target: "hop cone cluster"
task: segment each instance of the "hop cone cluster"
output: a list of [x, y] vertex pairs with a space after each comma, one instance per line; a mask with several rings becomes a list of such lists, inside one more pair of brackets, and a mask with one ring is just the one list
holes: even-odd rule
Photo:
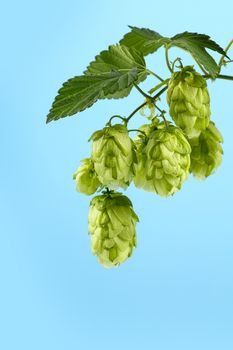
[[124, 262], [127, 258], [131, 256], [133, 250], [136, 245], [136, 224], [139, 220], [133, 209], [131, 201], [125, 196], [117, 192], [109, 194], [105, 194], [92, 198], [88, 221], [89, 232], [91, 235], [92, 253], [97, 256], [99, 261], [103, 266], [108, 268], [116, 266]]
[[206, 130], [202, 131], [199, 137], [194, 137], [189, 140], [192, 149], [191, 156], [191, 164], [190, 171], [196, 178], [200, 179], [204, 179], [210, 175], [218, 168], [222, 161], [222, 157], [223, 151], [221, 143], [223, 142], [223, 138], [221, 134], [212, 121], [210, 123]]
[[[180, 189], [183, 183], [188, 177], [189, 173], [191, 148], [187, 140], [180, 129], [171, 125], [167, 127], [162, 123], [157, 130], [152, 131], [149, 135], [148, 139], [142, 147], [142, 149], [138, 160], [138, 164], [136, 168], [136, 174], [134, 180], [136, 187], [141, 188], [147, 191], [154, 192], [162, 196], [167, 196], [172, 195]], [[150, 125], [148, 129], [149, 132]]]
[[205, 130], [209, 123], [210, 119], [210, 100], [206, 82], [206, 80], [190, 66], [186, 66], [180, 72], [175, 72], [169, 82], [167, 95], [167, 99], [170, 109], [170, 114], [177, 126], [179, 126], [185, 133], [188, 137], [198, 136], [202, 130]]
[[90, 158], [86, 158], [81, 161], [81, 163], [82, 163], [75, 173], [73, 177], [76, 182], [76, 190], [81, 193], [87, 195], [91, 195], [96, 192], [99, 186], [101, 185], [96, 173], [94, 169], [94, 165], [92, 159]]
[[123, 125], [118, 124], [113, 126], [107, 127], [94, 133], [91, 138], [93, 140], [92, 149], [92, 157], [94, 164], [95, 170], [101, 183], [111, 189], [115, 189], [119, 187], [126, 189], [129, 185], [133, 177], [134, 150], [134, 146], [131, 139], [129, 137], [127, 128]]
[[74, 175], [77, 191], [89, 195], [93, 194], [99, 189], [103, 190], [102, 194], [95, 197], [91, 200], [88, 222], [88, 229], [91, 236], [91, 242], [92, 252], [103, 266], [109, 268], [117, 266], [124, 262], [132, 253], [136, 245], [136, 224], [139, 220], [133, 209], [131, 201], [125, 196], [115, 190], [120, 187], [126, 189], [133, 180], [136, 187], [167, 197], [174, 194], [180, 189], [190, 173], [200, 179], [204, 179], [213, 173], [221, 163], [223, 151], [222, 146], [223, 138], [215, 125], [210, 119], [210, 101], [205, 79], [192, 68], [188, 66], [173, 74], [168, 84], [167, 100], [170, 108], [170, 113], [175, 125], [165, 120], [163, 111], [158, 108], [164, 121], [162, 123], [156, 116], [154, 101], [150, 98], [143, 105], [150, 108], [149, 124], [145, 124], [140, 127], [133, 142], [129, 136], [126, 125], [128, 118], [124, 120], [124, 125], [118, 124], [111, 126], [111, 118], [106, 127], [93, 133], [91, 137], [92, 143], [92, 156], [83, 160], [81, 165]]

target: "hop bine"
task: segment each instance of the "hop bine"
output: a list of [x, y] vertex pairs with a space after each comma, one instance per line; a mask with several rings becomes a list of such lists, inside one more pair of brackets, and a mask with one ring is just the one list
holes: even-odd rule
[[181, 71], [173, 73], [172, 77], [169, 82], [167, 95], [167, 99], [170, 109], [170, 114], [177, 126], [179, 126], [185, 133], [188, 137], [198, 136], [201, 131], [205, 130], [209, 123], [210, 119], [210, 100], [206, 82], [206, 80], [190, 66], [186, 66]]
[[81, 161], [81, 164], [73, 176], [73, 179], [76, 180], [76, 190], [82, 194], [91, 195], [96, 192], [98, 188], [101, 184], [99, 180], [95, 171], [93, 162], [91, 158], [86, 158]]
[[183, 183], [188, 177], [189, 173], [191, 148], [181, 129], [168, 124], [168, 127], [162, 121], [154, 131], [155, 126], [151, 125], [143, 126], [144, 131], [147, 130], [147, 136], [143, 139], [141, 135], [141, 141], [136, 140], [136, 144], [138, 152], [138, 163], [136, 167], [136, 173], [134, 180], [136, 187], [141, 188], [147, 191], [154, 192], [162, 196], [167, 196], [172, 195], [180, 189]]
[[91, 234], [91, 239], [92, 253], [97, 256], [99, 261], [103, 266], [108, 268], [117, 266], [124, 262], [127, 258], [131, 256], [133, 250], [136, 245], [136, 224], [139, 220], [133, 209], [132, 204], [128, 197], [116, 192], [112, 192], [92, 198], [90, 210], [88, 220], [89, 233]]
[[128, 130], [124, 125], [116, 124], [117, 125], [105, 127], [104, 129], [95, 132], [91, 137], [93, 141], [92, 148], [92, 157], [95, 170], [101, 183], [111, 189], [115, 189], [119, 187], [126, 189], [132, 180], [134, 173], [135, 152], [133, 143], [128, 134]]
[[[213, 173], [219, 166], [222, 160], [222, 136], [210, 118], [210, 99], [206, 81], [222, 79], [233, 81], [233, 76], [222, 74], [222, 68], [233, 62], [228, 53], [233, 44], [233, 38], [224, 49], [207, 35], [185, 31], [169, 38], [149, 29], [130, 26], [131, 31], [122, 38], [117, 45], [110, 45], [107, 50], [101, 51], [88, 66], [83, 74], [67, 80], [59, 90], [47, 117], [47, 122], [74, 115], [89, 108], [99, 100], [112, 98], [120, 99], [129, 95], [132, 89], [136, 89], [145, 100], [127, 115], [121, 116], [117, 114], [112, 115], [103, 129], [93, 133], [91, 158], [84, 159], [74, 175], [77, 191], [89, 195], [98, 191], [103, 193], [92, 199], [88, 220], [93, 252], [105, 267], [117, 266], [128, 258], [136, 245], [136, 225], [138, 219], [128, 198], [114, 191], [118, 188], [126, 189], [133, 180], [137, 187], [164, 196], [170, 196], [177, 192], [191, 173], [199, 179], [204, 179]], [[143, 57], [158, 50], [161, 46], [165, 48], [165, 60], [170, 76], [162, 77], [148, 67]], [[204, 75], [197, 73], [193, 66], [183, 66], [183, 58], [177, 57], [170, 62], [169, 51], [173, 46], [183, 50], [190, 54]], [[127, 126], [137, 112], [149, 120], [147, 124], [127, 130]], [[165, 110], [159, 106], [160, 97], [166, 92], [170, 113], [174, 125], [165, 119]], [[157, 79], [157, 84], [146, 93], [140, 85], [149, 75]], [[123, 125], [112, 125], [112, 119], [121, 120]], [[133, 142], [129, 136], [131, 131], [138, 132]], [[217, 53], [221, 55], [218, 65], [215, 60]]]
[[215, 172], [222, 162], [222, 158], [223, 150], [222, 148], [223, 138], [221, 134], [212, 121], [210, 123], [206, 130], [202, 131], [199, 137], [196, 137], [189, 139], [190, 144], [192, 149], [191, 156], [191, 162], [190, 171], [196, 178], [200, 179], [204, 179]]

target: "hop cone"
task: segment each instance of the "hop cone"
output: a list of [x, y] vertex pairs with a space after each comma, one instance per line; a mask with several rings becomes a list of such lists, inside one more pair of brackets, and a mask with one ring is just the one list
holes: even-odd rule
[[129, 138], [127, 128], [122, 125], [115, 125], [110, 127], [106, 127], [102, 130], [95, 132], [91, 138], [93, 140], [92, 155], [96, 172], [101, 183], [111, 189], [114, 189], [118, 187], [127, 188], [133, 177], [134, 149], [133, 141]]
[[206, 80], [190, 66], [186, 66], [181, 71], [174, 73], [169, 83], [167, 95], [167, 100], [170, 107], [170, 114], [175, 122], [189, 137], [198, 136], [202, 130], [205, 130], [209, 123], [210, 117], [210, 100], [206, 82]]
[[182, 131], [178, 128], [171, 125], [167, 127], [162, 122], [156, 130], [151, 132], [147, 141], [145, 141], [144, 145], [138, 155], [138, 163], [136, 167], [136, 174], [134, 180], [136, 187], [141, 188], [147, 191], [155, 192], [162, 196], [168, 196], [173, 194], [179, 190], [184, 182], [188, 177], [189, 173], [191, 148]]
[[223, 151], [221, 144], [224, 141], [221, 134], [212, 121], [210, 123], [206, 130], [201, 133], [199, 137], [193, 138], [189, 140], [192, 149], [191, 156], [191, 163], [190, 172], [192, 172], [195, 177], [199, 179], [203, 179], [207, 177], [213, 173], [219, 166], [221, 164]]
[[112, 267], [117, 266], [125, 261], [129, 257], [131, 256], [133, 250], [136, 245], [136, 224], [139, 220], [132, 207], [131, 201], [125, 196], [116, 192], [109, 194], [104, 194], [93, 198], [91, 202], [91, 206], [88, 219], [88, 228], [91, 235], [92, 253], [97, 256], [100, 263], [106, 267]]
[[98, 188], [101, 185], [94, 168], [93, 162], [91, 158], [86, 158], [81, 161], [82, 164], [80, 166], [75, 173], [73, 177], [76, 182], [76, 187], [77, 191], [84, 194], [89, 195], [93, 194]]
[[136, 147], [137, 153], [137, 157], [140, 157], [143, 148], [146, 144], [148, 139], [152, 132], [162, 127], [160, 122], [158, 118], [153, 118], [151, 123], [149, 124], [144, 124], [139, 127], [139, 131], [140, 130], [136, 135], [134, 139], [134, 143]]

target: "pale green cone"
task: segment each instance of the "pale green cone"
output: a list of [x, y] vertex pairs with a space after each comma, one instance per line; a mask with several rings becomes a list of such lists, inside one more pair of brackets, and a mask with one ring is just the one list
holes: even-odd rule
[[135, 165], [135, 169], [134, 184], [139, 188], [143, 187], [145, 180], [144, 182], [145, 176], [145, 165], [146, 157], [145, 152], [143, 152], [144, 149], [148, 142], [149, 138], [153, 131], [157, 130], [160, 122], [158, 118], [154, 118], [150, 124], [144, 124], [140, 126], [137, 133], [134, 138], [134, 143], [136, 148], [137, 158], [137, 162]]
[[116, 193], [104, 194], [93, 198], [90, 205], [90, 210], [88, 218], [88, 229], [91, 236], [91, 241], [92, 253], [96, 255], [99, 261], [104, 267], [109, 268], [118, 266], [130, 257], [136, 244], [136, 224], [139, 220], [133, 209], [132, 204], [128, 197], [124, 196], [120, 193], [114, 192]]
[[127, 128], [123, 125], [116, 125], [107, 127], [94, 133], [91, 138], [93, 140], [92, 149], [92, 157], [97, 175], [101, 183], [111, 189], [115, 189], [119, 187], [126, 189], [132, 180], [134, 172], [135, 152], [133, 143], [128, 134]]
[[190, 172], [197, 178], [202, 180], [215, 172], [222, 162], [222, 158], [223, 150], [222, 148], [223, 138], [221, 134], [212, 121], [210, 123], [206, 130], [201, 133], [198, 137], [189, 139], [190, 144], [192, 149], [191, 156], [191, 161]]
[[181, 129], [180, 129], [169, 124], [167, 128], [164, 123], [160, 123], [157, 130], [153, 131], [152, 132], [142, 148], [138, 153], [138, 162], [134, 179], [135, 187], [142, 188], [147, 191], [154, 192], [162, 196], [167, 196], [172, 195], [180, 189], [183, 183], [189, 177], [190, 157], [191, 148]]
[[153, 118], [150, 124], [144, 124], [140, 126], [138, 130], [139, 130], [135, 136], [133, 142], [134, 140], [135, 147], [136, 145], [137, 154], [140, 158], [140, 156], [142, 149], [146, 143], [147, 139], [153, 131], [158, 130], [156, 129], [161, 128], [161, 124], [158, 118]]
[[101, 184], [99, 180], [95, 171], [93, 162], [91, 158], [86, 158], [81, 161], [81, 164], [73, 176], [74, 180], [76, 180], [76, 190], [81, 193], [83, 194], [90, 195], [96, 192], [98, 188]]
[[169, 82], [167, 95], [167, 99], [170, 109], [170, 114], [177, 126], [181, 128], [187, 136], [191, 137], [198, 136], [202, 130], [205, 130], [209, 123], [210, 119], [210, 100], [206, 82], [206, 80], [190, 66], [186, 66], [180, 71], [173, 74]]

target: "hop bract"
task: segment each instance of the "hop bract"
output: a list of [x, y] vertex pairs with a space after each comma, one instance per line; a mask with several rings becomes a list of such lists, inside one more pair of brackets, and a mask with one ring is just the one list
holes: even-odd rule
[[96, 192], [99, 186], [101, 185], [94, 168], [93, 162], [91, 158], [86, 158], [81, 161], [81, 163], [82, 163], [75, 173], [73, 177], [76, 182], [76, 190], [81, 193], [83, 194], [90, 195]]
[[129, 257], [131, 256], [133, 250], [136, 245], [136, 224], [139, 220], [133, 209], [131, 201], [125, 196], [116, 192], [117, 193], [105, 194], [94, 197], [91, 202], [91, 206], [88, 219], [88, 226], [91, 237], [92, 253], [97, 256], [99, 261], [103, 266], [108, 268], [117, 266], [125, 261]]
[[111, 189], [116, 189], [117, 187], [128, 188], [133, 176], [134, 150], [134, 146], [132, 140], [129, 138], [127, 129], [125, 126], [117, 124], [117, 125], [106, 127], [103, 129], [94, 133], [91, 138], [93, 140], [92, 151], [92, 156], [96, 172], [101, 183]]
[[209, 123], [210, 117], [210, 100], [206, 82], [206, 80], [190, 66], [186, 66], [180, 72], [175, 72], [169, 82], [167, 96], [167, 100], [170, 107], [170, 114], [175, 122], [189, 137], [198, 136], [202, 130], [205, 130]]
[[134, 180], [136, 187], [141, 188], [147, 191], [154, 192], [162, 196], [167, 196], [172, 195], [180, 189], [184, 181], [188, 178], [190, 163], [190, 155], [191, 149], [189, 144], [183, 133], [179, 128], [169, 125], [166, 127], [164, 123], [161, 123], [156, 130], [151, 132], [148, 139], [138, 156], [138, 163], [136, 169], [136, 174]]
[[222, 157], [223, 151], [221, 143], [223, 143], [223, 138], [221, 134], [212, 121], [210, 123], [206, 130], [201, 133], [199, 137], [193, 138], [189, 140], [192, 149], [191, 156], [191, 163], [190, 170], [196, 178], [200, 179], [204, 179], [213, 173], [218, 168], [222, 161]]

